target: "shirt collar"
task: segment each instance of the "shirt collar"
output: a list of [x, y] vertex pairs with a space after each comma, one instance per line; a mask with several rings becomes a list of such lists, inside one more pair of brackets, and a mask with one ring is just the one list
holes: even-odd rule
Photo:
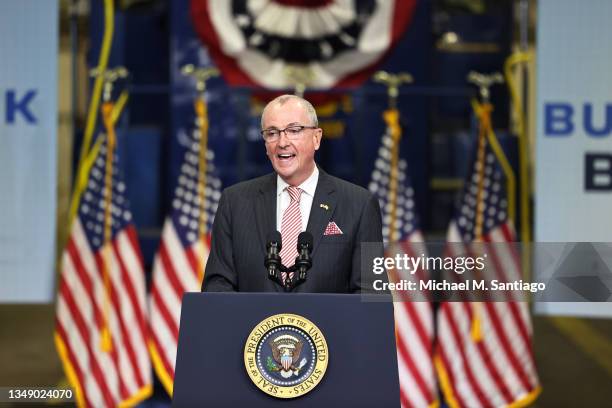
[[[315, 164], [313, 173], [301, 184], [298, 187], [303, 190], [303, 192], [313, 197], [315, 193], [319, 175], [319, 170]], [[280, 196], [289, 184], [282, 179], [278, 174], [277, 176], [277, 196]]]

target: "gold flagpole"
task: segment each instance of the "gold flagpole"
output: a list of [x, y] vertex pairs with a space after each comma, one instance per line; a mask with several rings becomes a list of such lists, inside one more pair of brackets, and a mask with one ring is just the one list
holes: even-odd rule
[[[476, 101], [472, 101], [472, 105], [476, 116], [479, 122], [478, 144], [477, 157], [477, 183], [474, 243], [482, 242], [485, 206], [484, 201], [485, 151], [487, 139], [492, 132], [491, 114], [493, 107], [490, 101], [490, 87], [497, 83], [503, 82], [503, 79], [499, 73], [495, 73], [488, 75], [472, 71], [468, 75], [467, 81], [474, 84], [479, 88], [479, 93], [482, 100], [481, 105]], [[472, 317], [471, 334], [472, 340], [476, 342], [482, 340], [481, 313], [482, 315], [482, 302], [472, 302], [473, 318]]]
[[397, 210], [397, 203], [399, 171], [399, 145], [402, 135], [402, 131], [399, 119], [399, 112], [397, 108], [397, 99], [399, 95], [399, 87], [404, 83], [408, 84], [413, 82], [413, 77], [408, 73], [402, 72], [394, 74], [383, 71], [377, 71], [374, 76], [374, 81], [384, 84], [387, 88], [388, 98], [388, 108], [383, 114], [383, 118], [386, 124], [392, 140], [391, 153], [391, 162], [389, 188], [390, 218], [389, 227], [389, 242], [392, 243], [397, 240], [398, 232], [396, 228]]
[[[183, 75], [190, 76], [194, 78], [196, 82], [196, 88], [198, 95], [194, 101], [194, 109], [197, 118], [196, 123], [199, 129], [200, 136], [199, 141], [198, 182], [197, 187], [199, 203], [199, 218], [198, 229], [200, 241], [204, 244], [207, 238], [208, 231], [207, 224], [207, 215], [205, 206], [207, 177], [207, 154], [209, 122], [208, 117], [208, 110], [206, 100], [206, 83], [209, 79], [219, 75], [219, 71], [215, 67], [203, 68], [198, 68], [191, 64], [183, 66], [181, 70]], [[202, 257], [198, 257], [198, 276], [202, 282], [204, 275], [204, 261]]]
[[[109, 321], [111, 297], [110, 268], [110, 259], [112, 248], [112, 213], [111, 215], [113, 184], [113, 161], [116, 145], [116, 135], [114, 126], [122, 106], [118, 107], [112, 100], [112, 93], [114, 82], [127, 77], [128, 73], [122, 66], [114, 69], [103, 71], [93, 70], [91, 75], [103, 79], [103, 101], [101, 109], [103, 124], [106, 131], [107, 144], [103, 193], [104, 207], [104, 240], [102, 248], [102, 276], [104, 287], [104, 296], [102, 314], [101, 341], [100, 345], [103, 351], [112, 352], [112, 338]], [[123, 93], [123, 100], [127, 101], [127, 93]]]

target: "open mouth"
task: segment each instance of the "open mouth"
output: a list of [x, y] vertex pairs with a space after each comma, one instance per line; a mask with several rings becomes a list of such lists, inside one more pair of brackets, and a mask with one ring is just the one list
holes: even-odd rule
[[277, 158], [282, 161], [286, 161], [290, 160], [295, 157], [295, 154], [289, 153], [283, 153], [281, 154], [277, 154]]

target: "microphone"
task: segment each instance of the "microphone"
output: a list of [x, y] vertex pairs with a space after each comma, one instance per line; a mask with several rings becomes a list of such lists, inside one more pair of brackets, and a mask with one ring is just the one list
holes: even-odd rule
[[280, 232], [276, 231], [272, 231], [267, 234], [266, 255], [264, 259], [264, 264], [268, 272], [268, 276], [269, 278], [278, 282], [281, 282], [278, 272], [281, 268], [281, 259], [279, 254], [281, 250], [282, 246], [282, 240]]
[[312, 266], [312, 261], [311, 254], [313, 247], [313, 237], [311, 233], [307, 231], [299, 233], [297, 246], [298, 254], [295, 261], [295, 267], [299, 277], [299, 281], [303, 281], [306, 280], [306, 273]]

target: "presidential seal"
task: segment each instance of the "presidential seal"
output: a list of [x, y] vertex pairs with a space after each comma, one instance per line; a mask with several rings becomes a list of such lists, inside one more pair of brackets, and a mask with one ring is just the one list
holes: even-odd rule
[[305, 394], [311, 391], [319, 384], [325, 373], [328, 362], [328, 349], [326, 341], [321, 331], [309, 320], [301, 316], [293, 314], [277, 314], [262, 321], [252, 330], [247, 339], [244, 350], [244, 363], [248, 376], [258, 388], [269, 395], [279, 398], [294, 398]]

